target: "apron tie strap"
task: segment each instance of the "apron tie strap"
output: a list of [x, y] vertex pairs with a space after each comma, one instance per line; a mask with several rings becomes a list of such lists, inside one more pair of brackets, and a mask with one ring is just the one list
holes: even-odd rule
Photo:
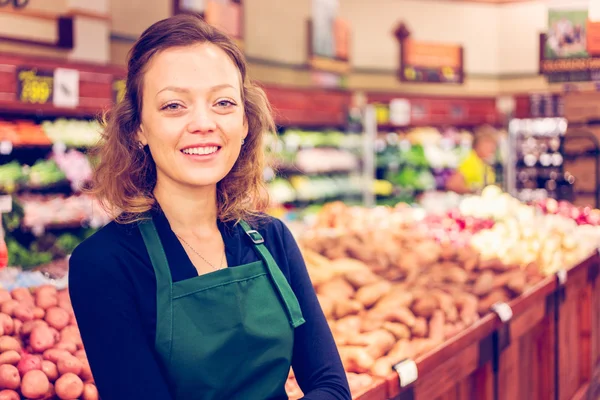
[[291, 326], [295, 328], [301, 325], [305, 322], [297, 299], [281, 270], [264, 244], [264, 239], [258, 231], [251, 228], [247, 222], [241, 220], [240, 224], [254, 245], [259, 254], [265, 263], [275, 287], [286, 309]]

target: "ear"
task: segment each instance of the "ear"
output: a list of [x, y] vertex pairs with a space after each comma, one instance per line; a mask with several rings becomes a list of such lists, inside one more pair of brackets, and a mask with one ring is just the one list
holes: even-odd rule
[[246, 117], [244, 119], [244, 125], [243, 123], [244, 128], [244, 132], [242, 136], [242, 139], [246, 139], [249, 133], [248, 121]]
[[148, 144], [148, 140], [142, 125], [141, 124], [137, 132], [137, 140], [144, 146], [146, 146]]

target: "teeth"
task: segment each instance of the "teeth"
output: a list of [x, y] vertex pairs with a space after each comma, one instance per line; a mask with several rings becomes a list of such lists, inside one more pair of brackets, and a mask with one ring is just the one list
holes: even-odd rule
[[206, 155], [214, 153], [218, 150], [218, 146], [212, 146], [208, 147], [204, 147], [188, 148], [183, 150], [183, 153], [193, 155]]

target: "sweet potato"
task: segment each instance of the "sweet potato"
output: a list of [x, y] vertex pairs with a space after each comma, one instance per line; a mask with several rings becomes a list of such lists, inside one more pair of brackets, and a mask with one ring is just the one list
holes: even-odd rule
[[392, 370], [392, 366], [406, 358], [413, 358], [415, 353], [410, 341], [406, 340], [400, 340], [391, 349], [387, 356], [378, 359], [372, 366], [370, 370], [371, 374], [382, 377], [387, 377]]
[[458, 266], [448, 263], [447, 267], [445, 265], [444, 281], [449, 282], [461, 284], [465, 283], [468, 279], [468, 272], [462, 268]]
[[69, 323], [70, 317], [69, 313], [65, 310], [61, 308], [57, 307], [51, 307], [46, 312], [45, 321], [51, 326], [59, 331], [65, 328]]
[[335, 330], [345, 333], [350, 334], [357, 334], [360, 332], [361, 322], [361, 318], [355, 315], [353, 316], [348, 316], [340, 319], [336, 321], [335, 326]]
[[20, 306], [20, 303], [16, 300], [9, 300], [1, 304], [0, 310], [1, 312], [10, 316], [13, 316], [14, 309]]
[[14, 350], [7, 350], [9, 351], [5, 351], [0, 354], [0, 364], [6, 364], [17, 365], [21, 359], [21, 357], [20, 353]]
[[435, 310], [429, 322], [429, 339], [439, 344], [443, 342], [444, 338], [445, 313], [441, 310]]
[[322, 296], [331, 298], [335, 300], [350, 299], [354, 294], [354, 289], [343, 277], [339, 277], [332, 280], [321, 285], [317, 289], [317, 293]]
[[469, 293], [457, 291], [453, 293], [455, 300], [460, 309], [459, 314], [461, 320], [466, 326], [470, 326], [478, 317], [478, 307], [479, 301], [476, 296], [469, 294]]
[[17, 389], [21, 382], [21, 380], [18, 369], [14, 366], [9, 364], [0, 365], [0, 389]]
[[35, 352], [41, 353], [53, 347], [55, 343], [55, 338], [52, 332], [48, 326], [40, 325], [33, 329], [30, 336], [29, 343], [32, 348]]
[[401, 323], [384, 321], [382, 327], [387, 330], [394, 335], [397, 340], [410, 339], [411, 335], [410, 329], [405, 325]]
[[496, 289], [487, 296], [480, 301], [478, 305], [478, 311], [480, 315], [486, 314], [495, 303], [500, 302], [505, 302], [509, 300], [509, 297], [504, 289]]
[[57, 366], [60, 375], [63, 375], [67, 373], [72, 373], [76, 375], [80, 374], [83, 367], [82, 362], [77, 358], [73, 356], [69, 355], [58, 359]]
[[1, 390], [0, 393], [0, 400], [20, 400], [20, 396], [16, 391], [5, 389], [7, 390]]
[[46, 350], [43, 354], [43, 359], [46, 360], [52, 361], [53, 363], [57, 363], [59, 359], [69, 356], [72, 356], [69, 352], [65, 350], [53, 349], [48, 349], [50, 350]]
[[34, 355], [25, 353], [21, 355], [21, 359], [17, 365], [17, 368], [22, 377], [24, 375], [28, 372], [34, 370], [41, 370], [41, 363], [42, 359], [38, 355]]
[[317, 294], [317, 297], [322, 310], [327, 320], [333, 316], [333, 314], [335, 306], [335, 300], [328, 297], [325, 297]]
[[444, 339], [447, 340], [455, 336], [461, 332], [465, 327], [464, 323], [460, 322], [456, 323], [446, 323], [444, 327]]
[[97, 389], [95, 385], [90, 383], [85, 383], [82, 396], [82, 400], [99, 400], [99, 394]]
[[411, 342], [411, 346], [413, 347], [413, 351], [414, 357], [420, 356], [426, 354], [432, 350], [441, 343], [431, 339], [416, 339]]
[[525, 274], [520, 271], [518, 273], [511, 277], [506, 286], [513, 294], [518, 295], [522, 294], [525, 290], [527, 283]]
[[483, 271], [479, 276], [475, 282], [472, 291], [475, 295], [480, 296], [484, 296], [490, 293], [494, 286], [494, 280], [495, 276], [493, 272], [489, 271]]
[[57, 365], [52, 362], [47, 360], [43, 360], [41, 365], [41, 369], [46, 375], [48, 377], [49, 381], [53, 382], [57, 379], [59, 375]]
[[339, 351], [341, 359], [346, 371], [350, 372], [363, 373], [368, 372], [370, 368], [371, 368], [375, 361], [369, 354], [364, 347], [356, 346], [339, 346]]
[[372, 306], [393, 288], [390, 282], [384, 280], [379, 282], [368, 285], [362, 287], [356, 292], [355, 299], [362, 303], [367, 308]]
[[13, 350], [19, 352], [21, 351], [21, 345], [18, 340], [13, 337], [9, 336], [4, 336], [0, 337], [0, 352], [4, 352], [6, 351]]
[[418, 337], [426, 337], [428, 333], [428, 327], [427, 320], [424, 318], [420, 317], [415, 319], [415, 323], [414, 324], [411, 328], [412, 335]]
[[403, 286], [395, 286], [385, 295], [376, 303], [375, 307], [384, 309], [388, 308], [403, 307], [409, 307], [412, 303], [414, 299], [414, 295], [410, 292]]
[[435, 297], [439, 301], [440, 309], [445, 312], [446, 321], [454, 323], [458, 320], [458, 310], [451, 295], [439, 289], [431, 290], [431, 295]]
[[20, 304], [20, 305], [14, 308], [13, 313], [14, 317], [24, 322], [33, 320], [34, 318], [33, 307], [32, 307], [28, 305]]
[[356, 289], [379, 282], [381, 278], [368, 269], [364, 270], [351, 271], [343, 275], [349, 283]]
[[396, 342], [395, 336], [386, 330], [378, 330], [372, 332], [364, 333], [350, 337], [348, 341], [348, 345], [355, 346], [363, 346], [370, 356], [374, 359], [376, 359], [384, 355], [393, 347]]
[[417, 299], [412, 305], [411, 308], [415, 315], [420, 317], [429, 318], [433, 315], [434, 311], [438, 309], [440, 306], [439, 302], [437, 298], [431, 295], [427, 295]]
[[355, 300], [350, 299], [341, 300], [336, 302], [335, 309], [335, 315], [337, 319], [350, 315], [360, 314], [359, 313], [364, 310], [363, 304]]
[[[33, 370], [26, 373], [23, 377], [21, 387], [21, 393], [26, 397], [30, 399], [38, 399], [43, 398], [48, 391], [50, 387], [50, 383], [46, 375], [40, 370]], [[74, 397], [71, 399], [75, 399], [78, 397]]]
[[2, 329], [4, 335], [12, 335], [14, 332], [14, 322], [12, 318], [8, 315], [3, 313], [0, 313], [0, 325]]

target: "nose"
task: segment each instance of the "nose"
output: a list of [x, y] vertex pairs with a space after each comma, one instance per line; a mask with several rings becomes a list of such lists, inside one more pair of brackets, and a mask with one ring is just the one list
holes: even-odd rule
[[216, 128], [216, 123], [210, 109], [203, 107], [198, 107], [191, 115], [187, 128], [190, 133], [208, 133], [213, 132]]

